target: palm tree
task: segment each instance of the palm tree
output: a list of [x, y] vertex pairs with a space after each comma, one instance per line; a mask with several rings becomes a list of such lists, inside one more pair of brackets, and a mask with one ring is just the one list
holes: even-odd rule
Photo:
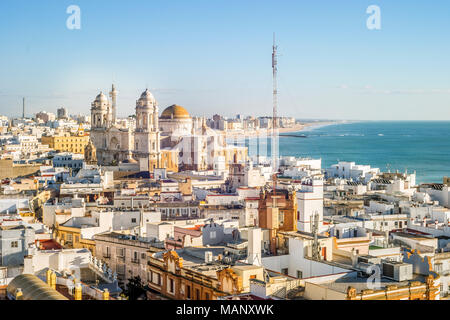
[[146, 290], [144, 288], [144, 284], [141, 279], [140, 276], [138, 276], [128, 279], [127, 289], [126, 289], [125, 293], [128, 297], [129, 300], [136, 300], [144, 294]]

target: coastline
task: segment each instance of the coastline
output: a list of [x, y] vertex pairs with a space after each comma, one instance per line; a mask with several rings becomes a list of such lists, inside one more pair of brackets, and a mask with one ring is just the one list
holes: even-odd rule
[[[287, 128], [279, 128], [278, 131], [279, 134], [286, 133], [291, 133], [307, 131], [322, 127], [339, 124], [346, 123], [350, 123], [350, 121], [318, 121], [314, 122], [311, 122], [295, 124], [294, 126]], [[263, 136], [267, 136], [272, 134], [272, 129], [260, 129], [258, 130], [250, 130], [228, 131], [222, 131], [227, 137], [231, 138], [254, 137]]]

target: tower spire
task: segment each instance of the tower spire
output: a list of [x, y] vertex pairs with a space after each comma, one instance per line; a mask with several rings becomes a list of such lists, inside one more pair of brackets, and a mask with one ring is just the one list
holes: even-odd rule
[[116, 122], [116, 115], [117, 109], [116, 111], [117, 106], [117, 102], [116, 100], [117, 96], [117, 92], [114, 84], [112, 84], [112, 88], [110, 93], [111, 101], [111, 109], [112, 114], [111, 118], [112, 124], [115, 124]]
[[278, 46], [277, 48], [275, 34], [274, 32], [273, 37], [273, 47], [272, 58], [273, 80], [273, 114], [272, 121], [273, 119], [272, 130], [272, 141], [271, 145], [272, 165], [274, 172], [278, 172], [278, 123], [277, 119], [278, 97], [277, 72], [278, 72], [277, 65], [277, 52]]

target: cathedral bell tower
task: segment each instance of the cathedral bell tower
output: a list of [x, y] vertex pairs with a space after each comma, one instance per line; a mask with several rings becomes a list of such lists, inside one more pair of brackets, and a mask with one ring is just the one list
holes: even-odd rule
[[94, 129], [107, 129], [110, 125], [110, 106], [106, 95], [101, 92], [91, 104], [91, 127]]
[[155, 168], [159, 168], [161, 159], [160, 144], [159, 117], [157, 102], [150, 91], [147, 88], [136, 103], [136, 120], [135, 143], [134, 150], [137, 157], [142, 158], [148, 158], [149, 170], [151, 173]]

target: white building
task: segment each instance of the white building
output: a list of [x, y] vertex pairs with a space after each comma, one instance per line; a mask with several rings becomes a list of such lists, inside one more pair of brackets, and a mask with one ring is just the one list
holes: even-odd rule
[[62, 152], [64, 153], [59, 153], [54, 156], [53, 161], [53, 166], [59, 168], [63, 167], [64, 168], [79, 169], [83, 168], [85, 163], [84, 160], [84, 155], [80, 154], [76, 154], [67, 152]]
[[35, 250], [35, 252], [26, 257], [24, 261], [24, 274], [36, 274], [49, 268], [61, 273], [68, 272], [69, 274], [74, 273], [80, 276], [80, 269], [84, 268], [88, 268], [91, 257], [91, 252], [87, 249], [61, 249], [59, 250]]
[[60, 200], [57, 199], [49, 201], [43, 205], [43, 224], [49, 227], [52, 227], [56, 224], [62, 224], [74, 217], [83, 217], [85, 214], [85, 203], [83, 198], [69, 198]]
[[299, 231], [311, 232], [314, 221], [314, 216], [318, 214], [319, 232], [323, 230], [323, 178], [321, 175], [306, 179], [298, 186], [296, 186], [296, 194], [298, 206], [298, 218], [299, 216], [298, 227]]
[[[289, 250], [288, 254], [262, 258], [262, 264], [264, 268], [297, 278], [307, 278], [319, 276], [328, 275], [352, 271], [326, 262], [332, 260], [332, 250], [326, 250], [323, 252], [322, 261], [315, 261], [307, 257], [311, 257], [313, 239], [312, 235], [297, 233], [288, 238], [289, 244], [288, 246]], [[319, 237], [319, 241], [320, 247], [331, 249], [333, 238], [329, 238]]]
[[356, 181], [362, 180], [366, 183], [370, 181], [373, 177], [377, 176], [380, 172], [379, 168], [371, 168], [370, 165], [358, 165], [354, 162], [341, 161], [337, 164], [335, 164], [330, 167], [324, 170], [325, 175], [326, 179], [333, 178], [343, 178]]

